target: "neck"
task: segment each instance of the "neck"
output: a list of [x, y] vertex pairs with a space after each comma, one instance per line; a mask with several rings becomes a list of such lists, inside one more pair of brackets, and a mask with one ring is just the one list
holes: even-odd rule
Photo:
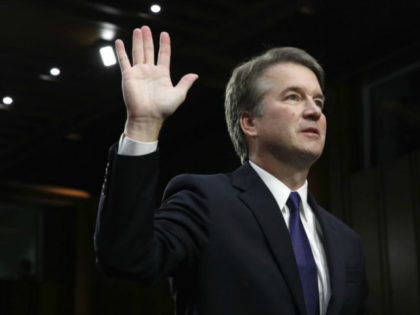
[[305, 182], [307, 178], [310, 166], [306, 167], [303, 165], [298, 165], [290, 163], [287, 161], [282, 161], [272, 158], [269, 156], [253, 155], [248, 158], [254, 163], [260, 167], [274, 176], [282, 182], [290, 189], [294, 191], [301, 187]]

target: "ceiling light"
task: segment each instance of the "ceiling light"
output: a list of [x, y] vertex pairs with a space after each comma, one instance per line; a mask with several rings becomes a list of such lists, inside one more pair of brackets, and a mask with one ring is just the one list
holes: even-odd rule
[[117, 35], [116, 35], [118, 27], [114, 24], [106, 22], [98, 22], [99, 27], [98, 32], [99, 30], [99, 36], [102, 40], [107, 41], [112, 41], [116, 39]]
[[54, 67], [50, 69], [50, 73], [52, 76], [56, 76], [60, 75], [61, 72], [59, 68]]
[[100, 37], [104, 40], [111, 41], [115, 39], [116, 34], [115, 30], [111, 29], [102, 29], [100, 32]]
[[11, 105], [13, 103], [13, 99], [11, 97], [7, 96], [6, 96], [4, 97], [3, 97], [2, 101], [4, 105]]
[[161, 6], [157, 4], [153, 4], [150, 8], [151, 12], [156, 13], [156, 14], [160, 12], [161, 10]]
[[102, 58], [103, 64], [108, 67], [113, 65], [116, 64], [116, 58], [112, 46], [107, 46], [100, 48], [100, 54]]

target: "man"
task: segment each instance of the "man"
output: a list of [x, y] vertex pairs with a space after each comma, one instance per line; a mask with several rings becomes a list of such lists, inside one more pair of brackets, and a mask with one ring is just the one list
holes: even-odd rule
[[115, 41], [122, 74], [124, 99], [127, 109], [127, 122], [119, 145], [112, 148], [102, 193], [95, 237], [95, 249], [99, 265], [106, 274], [152, 283], [166, 277], [170, 279], [177, 314], [365, 314], [366, 287], [363, 255], [359, 237], [340, 221], [319, 206], [308, 193], [306, 180], [309, 169], [322, 153], [326, 132], [326, 119], [322, 111], [324, 104], [322, 68], [309, 54], [296, 48], [274, 48], [235, 69], [226, 89], [226, 117], [230, 136], [243, 165], [232, 173], [212, 175], [180, 175], [168, 184], [160, 207], [154, 211], [158, 164], [157, 138], [164, 119], [175, 111], [198, 76], [194, 74], [186, 74], [176, 86], [172, 85], [169, 74], [170, 42], [168, 33], [161, 33], [158, 61], [155, 66], [152, 34], [147, 26], [133, 32], [133, 66], [129, 61], [121, 40]]

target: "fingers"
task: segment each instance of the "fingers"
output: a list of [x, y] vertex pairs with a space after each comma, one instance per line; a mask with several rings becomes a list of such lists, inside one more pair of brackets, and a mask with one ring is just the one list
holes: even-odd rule
[[158, 58], [157, 64], [160, 65], [164, 66], [169, 69], [170, 65], [171, 47], [169, 34], [166, 32], [162, 32], [160, 36], [160, 44]]
[[179, 89], [184, 93], [186, 94], [193, 84], [198, 78], [198, 76], [199, 75], [190, 73], [191, 74], [184, 75], [180, 80], [176, 86], [175, 88]]
[[131, 67], [130, 62], [126, 53], [123, 41], [119, 39], [117, 39], [115, 43], [116, 50], [120, 67], [121, 71], [122, 72], [130, 68]]
[[150, 28], [148, 26], [144, 26], [141, 28], [143, 41], [144, 49], [144, 63], [153, 64], [154, 64], [154, 47], [152, 35]]
[[132, 47], [132, 51], [133, 65], [140, 64], [144, 62], [144, 54], [143, 39], [142, 30], [138, 28], [136, 28], [133, 32]]
[[[144, 25], [141, 29], [137, 28], [133, 31], [132, 48], [133, 65], [145, 63], [154, 64], [154, 47], [152, 34], [150, 28]], [[165, 67], [169, 69], [170, 65], [171, 47], [169, 34], [166, 32], [162, 32], [160, 38], [160, 45], [157, 64]], [[131, 67], [131, 65], [125, 50], [124, 43], [118, 39], [115, 43], [115, 45], [121, 70], [121, 72]]]

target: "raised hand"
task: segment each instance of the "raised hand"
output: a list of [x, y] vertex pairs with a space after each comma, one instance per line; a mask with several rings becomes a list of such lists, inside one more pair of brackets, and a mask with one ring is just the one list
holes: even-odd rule
[[164, 32], [160, 33], [160, 45], [157, 63], [155, 65], [153, 38], [149, 27], [144, 26], [140, 29], [134, 29], [133, 34], [132, 65], [131, 65], [123, 44], [122, 40], [117, 40], [115, 44], [122, 75], [122, 85], [123, 95], [127, 110], [127, 119], [125, 129], [125, 134], [132, 139], [143, 141], [152, 141], [157, 140], [160, 129], [165, 118], [172, 114], [184, 100], [189, 89], [199, 76], [191, 73], [183, 76], [176, 86], [173, 86], [170, 76], [170, 57], [171, 53], [170, 38], [168, 33]]

